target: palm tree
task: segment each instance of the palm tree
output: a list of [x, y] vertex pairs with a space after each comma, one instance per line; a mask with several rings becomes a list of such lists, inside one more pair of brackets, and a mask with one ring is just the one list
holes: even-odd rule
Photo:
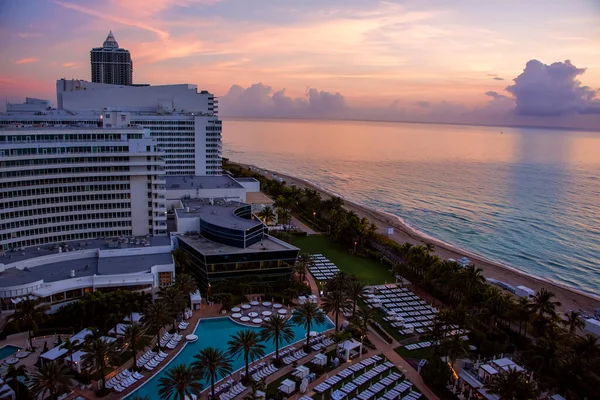
[[360, 281], [357, 277], [353, 276], [351, 281], [348, 287], [348, 293], [352, 301], [352, 308], [353, 314], [356, 310], [357, 302], [359, 297], [363, 292], [366, 286], [365, 284]]
[[368, 334], [368, 329], [369, 325], [375, 318], [375, 313], [371, 309], [364, 307], [360, 307], [352, 316], [350, 319], [350, 323], [359, 331], [362, 338]]
[[244, 398], [244, 400], [260, 400], [264, 398], [264, 396], [258, 396], [257, 393], [260, 389], [260, 391], [265, 391], [266, 387], [266, 383], [264, 378], [257, 381], [256, 382], [253, 378], [250, 382], [250, 391]]
[[173, 258], [176, 266], [179, 270], [178, 272], [183, 273], [185, 272], [187, 268], [190, 264], [190, 260], [188, 255], [187, 254], [183, 249], [179, 247], [172, 251]]
[[199, 395], [202, 389], [202, 385], [199, 381], [199, 376], [196, 370], [191, 367], [184, 364], [180, 364], [171, 368], [166, 372], [165, 376], [159, 379], [158, 387], [159, 387], [158, 395], [164, 400], [185, 400], [187, 396], [190, 399], [194, 395]]
[[171, 320], [170, 318], [168, 309], [166, 303], [160, 301], [156, 301], [148, 306], [144, 314], [143, 320], [147, 328], [156, 335], [158, 349], [161, 350], [160, 345], [160, 337], [161, 329]]
[[448, 337], [443, 338], [440, 343], [441, 350], [446, 354], [448, 361], [450, 361], [452, 367], [454, 368], [454, 364], [457, 358], [461, 355], [468, 355], [467, 349], [468, 351], [467, 343], [458, 335], [453, 335]]
[[532, 383], [528, 382], [524, 374], [514, 369], [510, 369], [508, 372], [495, 375], [493, 379], [487, 384], [484, 386], [487, 392], [491, 394], [495, 394], [499, 396], [500, 400], [515, 400], [536, 398], [535, 393], [536, 391]]
[[62, 348], [67, 350], [67, 355], [71, 356], [70, 357], [70, 369], [74, 368], [73, 367], [73, 352], [77, 346], [78, 344], [77, 342], [73, 342], [68, 338], [64, 340], [64, 342], [59, 346]]
[[467, 296], [470, 298], [477, 292], [478, 288], [482, 286], [485, 282], [485, 278], [483, 275], [483, 270], [473, 265], [469, 265], [462, 270], [462, 277]]
[[215, 399], [214, 384], [216, 379], [224, 377], [232, 373], [232, 369], [231, 360], [225, 352], [219, 349], [211, 347], [207, 347], [194, 356], [195, 361], [192, 363], [192, 367], [196, 370], [201, 379], [210, 379], [211, 385], [211, 397]]
[[292, 316], [292, 322], [297, 325], [301, 325], [305, 326], [307, 330], [306, 339], [306, 346], [309, 347], [310, 333], [312, 324], [315, 322], [319, 325], [324, 324], [326, 320], [326, 317], [322, 310], [319, 309], [316, 304], [310, 302], [306, 302], [300, 306], [295, 309]]
[[32, 331], [38, 329], [38, 323], [42, 322], [47, 319], [46, 311], [50, 310], [48, 306], [37, 306], [35, 300], [28, 300], [20, 301], [17, 305], [15, 312], [7, 317], [7, 322], [13, 322], [17, 329], [28, 329], [28, 337], [29, 349], [32, 349]]
[[289, 225], [289, 222], [291, 218], [291, 215], [287, 209], [280, 207], [276, 209], [277, 220], [279, 224], [284, 225]]
[[346, 273], [340, 270], [327, 284], [327, 291], [333, 291], [338, 290], [347, 291], [349, 286], [351, 282], [351, 277]]
[[60, 394], [67, 391], [69, 386], [71, 383], [71, 376], [65, 365], [55, 361], [45, 363], [31, 376], [32, 388], [32, 394], [37, 397], [46, 398], [46, 395], [49, 395], [50, 400], [56, 400]]
[[[20, 378], [28, 379], [29, 373], [24, 365], [20, 365], [16, 368], [15, 365], [9, 365], [4, 377], [5, 382], [15, 390], [16, 398], [20, 400], [21, 396], [20, 391], [23, 390], [27, 391], [28, 390], [27, 386], [22, 383], [19, 379]], [[2, 398], [1, 394], [0, 398]]]
[[195, 293], [199, 289], [196, 281], [193, 276], [188, 274], [183, 273], [178, 275], [177, 276], [175, 285], [183, 294], [188, 295]]
[[178, 288], [176, 285], [175, 285], [159, 290], [160, 301], [164, 302], [168, 309], [172, 319], [173, 323], [173, 328], [176, 328], [177, 324], [177, 315], [184, 310], [187, 303], [187, 299], [184, 295]]
[[124, 329], [123, 335], [125, 343], [127, 348], [131, 349], [132, 353], [133, 361], [133, 369], [137, 371], [137, 352], [144, 346], [145, 342], [147, 342], [145, 334], [147, 329], [141, 324], [137, 322], [133, 322]]
[[309, 255], [305, 253], [301, 253], [295, 263], [294, 268], [295, 272], [298, 273], [301, 278], [303, 282], [306, 278], [306, 271], [311, 262], [310, 255]]
[[272, 340], [274, 342], [276, 351], [275, 359], [279, 363], [279, 346], [285, 342], [291, 342], [294, 337], [294, 334], [291, 322], [287, 318], [277, 314], [273, 315], [269, 320], [263, 322], [261, 331], [260, 332], [261, 339], [264, 341]]
[[93, 367], [101, 373], [102, 390], [106, 390], [105, 383], [106, 383], [104, 371], [107, 365], [116, 355], [116, 346], [115, 342], [111, 343], [102, 338], [91, 339], [85, 341], [82, 350], [85, 353], [82, 358], [82, 364], [87, 367]]
[[338, 327], [339, 314], [344, 313], [351, 309], [351, 302], [346, 292], [341, 290], [335, 290], [326, 294], [323, 300], [323, 310], [328, 313], [333, 312], [335, 317], [335, 332], [337, 333], [339, 328]]
[[270, 221], [272, 223], [274, 220], [276, 216], [273, 210], [270, 206], [266, 206], [258, 213], [258, 217], [262, 220], [265, 225], [269, 225]]
[[556, 296], [553, 292], [549, 291], [543, 288], [533, 297], [533, 301], [532, 308], [537, 312], [538, 319], [542, 319], [547, 316], [547, 317], [554, 318], [556, 317], [556, 308], [562, 305], [560, 302], [551, 300]]
[[261, 343], [259, 334], [248, 329], [237, 331], [228, 342], [229, 353], [232, 357], [237, 355], [238, 358], [243, 355], [245, 363], [246, 379], [249, 379], [249, 363], [254, 361], [256, 359], [264, 356], [265, 345]]
[[571, 341], [577, 330], [581, 330], [585, 327], [585, 323], [581, 317], [582, 313], [575, 311], [570, 311], [565, 314], [566, 318], [567, 319], [560, 321], [567, 330], [569, 338]]

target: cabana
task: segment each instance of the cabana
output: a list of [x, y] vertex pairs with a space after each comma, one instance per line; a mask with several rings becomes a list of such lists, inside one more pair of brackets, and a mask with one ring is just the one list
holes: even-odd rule
[[126, 324], [120, 323], [116, 325], [116, 327], [111, 329], [108, 333], [112, 335], [119, 336], [123, 336], [126, 328], [130, 325], [128, 324]]
[[308, 367], [301, 365], [302, 366], [298, 366], [294, 372], [293, 371], [292, 375], [300, 379], [302, 379], [306, 377], [310, 374], [310, 370]]
[[296, 383], [293, 381], [289, 379], [285, 379], [285, 380], [281, 382], [280, 387], [279, 385], [278, 390], [288, 395], [293, 394], [296, 388]]
[[140, 322], [143, 316], [142, 314], [135, 312], [130, 315], [126, 316], [124, 319], [125, 322]]
[[[68, 350], [64, 348], [60, 345], [58, 345], [46, 352], [40, 355], [40, 363], [55, 361], [65, 356]], [[72, 336], [70, 339], [71, 342], [77, 345], [82, 344], [87, 336], [92, 334], [92, 330], [85, 329]]]
[[317, 365], [321, 366], [325, 366], [327, 363], [327, 357], [326, 355], [322, 353], [319, 353], [312, 359], [311, 363]]
[[201, 309], [202, 302], [202, 298], [199, 290], [195, 292], [190, 294], [190, 301], [192, 310], [197, 310]]
[[[362, 344], [354, 339], [350, 339], [338, 345], [337, 349], [337, 353], [341, 358], [347, 362], [352, 358], [359, 356], [362, 349]], [[355, 349], [359, 349], [358, 351]]]

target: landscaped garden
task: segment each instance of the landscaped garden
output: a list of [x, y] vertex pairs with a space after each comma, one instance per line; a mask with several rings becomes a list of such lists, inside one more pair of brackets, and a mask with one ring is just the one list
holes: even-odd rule
[[322, 254], [337, 266], [341, 270], [351, 275], [355, 275], [364, 283], [369, 285], [380, 284], [395, 282], [395, 278], [385, 265], [370, 259], [357, 257], [345, 250], [339, 245], [331, 241], [328, 237], [321, 235], [312, 235], [304, 237], [294, 237], [293, 244], [301, 249], [302, 252], [312, 254]]

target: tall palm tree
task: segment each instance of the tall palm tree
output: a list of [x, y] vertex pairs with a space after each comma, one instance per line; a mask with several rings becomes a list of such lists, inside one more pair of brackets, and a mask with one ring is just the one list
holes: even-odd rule
[[141, 324], [137, 322], [133, 322], [125, 327], [123, 334], [125, 343], [127, 348], [131, 350], [132, 354], [133, 362], [133, 369], [137, 371], [137, 353], [147, 342], [145, 334], [146, 334], [146, 328]]
[[38, 323], [42, 322], [47, 319], [46, 311], [50, 310], [48, 306], [37, 306], [35, 300], [28, 300], [20, 301], [17, 305], [15, 312], [7, 317], [7, 322], [13, 322], [17, 329], [28, 329], [28, 338], [29, 348], [32, 349], [32, 331], [38, 329]]
[[246, 379], [249, 379], [249, 364], [255, 360], [264, 356], [265, 345], [261, 343], [259, 334], [254, 331], [247, 329], [236, 332], [228, 342], [229, 354], [236, 357], [244, 356]]
[[116, 342], [111, 343], [102, 338], [91, 339], [85, 341], [82, 350], [85, 353], [82, 358], [82, 364], [87, 367], [92, 367], [99, 371], [101, 375], [102, 388], [105, 392], [106, 388], [105, 383], [106, 383], [104, 371], [108, 363], [112, 361], [116, 355]]
[[375, 313], [371, 309], [364, 307], [360, 307], [352, 316], [350, 319], [350, 323], [359, 331], [362, 337], [366, 336], [368, 333], [368, 329], [369, 325], [375, 318]]
[[291, 215], [288, 210], [284, 208], [278, 207], [276, 210], [276, 214], [278, 223], [282, 225], [289, 225], [289, 222], [291, 218]]
[[534, 295], [532, 307], [537, 312], [538, 319], [542, 319], [546, 317], [552, 318], [556, 318], [556, 308], [562, 305], [559, 301], [554, 301], [555, 295], [553, 292], [549, 291], [543, 288]]
[[[19, 399], [21, 398], [21, 391], [26, 391], [28, 390], [27, 386], [23, 384], [19, 378], [28, 379], [29, 373], [27, 369], [24, 365], [20, 365], [16, 367], [13, 365], [9, 365], [5, 374], [4, 377], [5, 382], [15, 390], [16, 398]], [[2, 398], [1, 394], [0, 398]]]
[[37, 397], [45, 398], [49, 395], [50, 400], [55, 400], [63, 393], [67, 391], [71, 383], [71, 376], [68, 370], [64, 364], [54, 361], [45, 363], [31, 376], [32, 388], [32, 394]]
[[172, 319], [173, 327], [174, 329], [177, 325], [177, 317], [185, 308], [187, 303], [187, 299], [185, 295], [180, 291], [176, 285], [173, 285], [162, 289], [159, 292], [160, 300], [166, 304]]
[[360, 295], [364, 292], [366, 285], [359, 280], [357, 276], [353, 276], [351, 281], [348, 287], [348, 293], [352, 301], [352, 312], [354, 313], [356, 310], [358, 299]]
[[468, 354], [468, 347], [466, 342], [458, 335], [453, 335], [448, 337], [443, 338], [440, 343], [441, 350], [445, 353], [453, 368], [456, 360], [459, 356]]
[[313, 322], [319, 325], [324, 324], [326, 320], [326, 316], [321, 309], [318, 308], [316, 304], [310, 302], [306, 302], [295, 309], [292, 316], [292, 322], [298, 325], [302, 325], [307, 328], [306, 341], [307, 348], [309, 345], [311, 327]]
[[351, 277], [346, 273], [340, 270], [327, 284], [327, 291], [333, 291], [338, 290], [347, 291], [349, 286], [351, 282]]
[[565, 314], [566, 319], [560, 321], [567, 330], [569, 339], [572, 340], [577, 330], [582, 330], [585, 326], [585, 322], [581, 317], [581, 313], [577, 311], [570, 311]]
[[334, 313], [335, 319], [335, 332], [337, 333], [339, 328], [338, 327], [339, 314], [344, 313], [351, 309], [351, 302], [346, 292], [341, 290], [335, 290], [326, 294], [323, 300], [323, 310], [328, 313], [330, 312]]
[[499, 395], [500, 400], [516, 400], [536, 398], [535, 395], [536, 390], [532, 383], [527, 381], [526, 376], [521, 372], [511, 368], [508, 372], [495, 375], [493, 379], [484, 386], [488, 393]]
[[148, 306], [144, 314], [143, 321], [149, 331], [156, 335], [158, 349], [161, 350], [160, 345], [160, 338], [161, 330], [165, 325], [171, 321], [168, 308], [165, 302], [160, 301], [156, 301]]
[[178, 272], [183, 273], [184, 273], [190, 264], [190, 260], [188, 254], [180, 247], [172, 251], [173, 258], [176, 266], [179, 270]]
[[301, 278], [303, 282], [306, 278], [306, 271], [311, 262], [310, 255], [303, 253], [301, 253], [295, 263], [294, 268], [295, 272], [298, 273]]
[[192, 275], [183, 273], [178, 275], [177, 276], [175, 286], [183, 293], [188, 296], [198, 290], [198, 286], [195, 279]]
[[287, 318], [275, 313], [268, 321], [264, 321], [261, 327], [260, 335], [262, 340], [267, 341], [271, 340], [274, 342], [276, 351], [276, 361], [279, 362], [279, 346], [285, 342], [290, 343], [294, 337], [294, 334], [291, 322]]
[[222, 378], [232, 373], [232, 369], [231, 360], [225, 352], [219, 349], [211, 347], [207, 347], [194, 356], [195, 361], [191, 365], [197, 372], [201, 379], [211, 380], [211, 397], [215, 399], [214, 385], [217, 378]]
[[265, 206], [258, 214], [258, 216], [262, 221], [265, 225], [268, 225], [274, 221], [276, 216], [273, 210], [270, 206]]
[[466, 295], [471, 299], [473, 295], [485, 282], [485, 278], [483, 275], [483, 270], [473, 265], [469, 265], [462, 270], [462, 274], [463, 284], [466, 290]]
[[64, 342], [59, 346], [62, 348], [66, 350], [67, 350], [67, 355], [70, 356], [70, 369], [74, 368], [73, 367], [73, 353], [75, 349], [78, 345], [78, 343], [76, 342], [71, 341], [70, 338], [68, 338], [64, 340]]
[[187, 396], [190, 399], [194, 395], [199, 395], [202, 389], [202, 385], [199, 381], [200, 378], [197, 371], [193, 368], [184, 364], [180, 364], [171, 368], [166, 372], [165, 376], [159, 379], [158, 385], [159, 389], [158, 394], [162, 400], [185, 400]]

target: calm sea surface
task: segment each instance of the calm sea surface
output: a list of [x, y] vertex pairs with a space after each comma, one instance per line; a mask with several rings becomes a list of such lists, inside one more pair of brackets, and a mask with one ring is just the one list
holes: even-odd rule
[[504, 263], [526, 272], [594, 294], [600, 294], [600, 132], [567, 131], [525, 128], [506, 128], [447, 125], [360, 122], [224, 120], [224, 156], [240, 162], [253, 164], [303, 178], [359, 203], [397, 215], [415, 228], [446, 242]]

